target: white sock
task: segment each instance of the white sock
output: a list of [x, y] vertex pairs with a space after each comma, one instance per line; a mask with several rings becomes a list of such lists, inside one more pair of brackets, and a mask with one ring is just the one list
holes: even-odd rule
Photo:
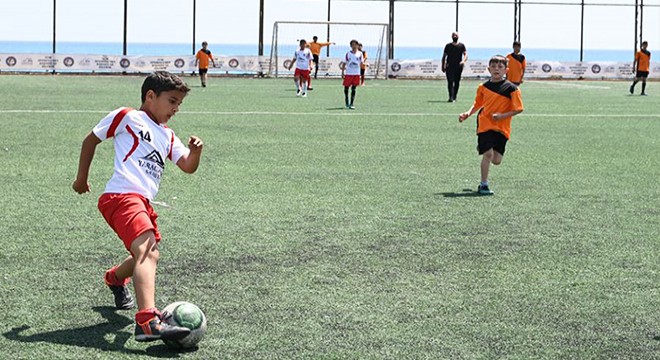
[[482, 186], [488, 186], [489, 184], [489, 182], [487, 181], [483, 182], [485, 181], [481, 181], [480, 184]]

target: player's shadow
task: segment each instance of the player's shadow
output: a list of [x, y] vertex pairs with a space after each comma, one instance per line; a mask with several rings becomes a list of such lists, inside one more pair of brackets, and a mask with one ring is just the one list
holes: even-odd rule
[[[28, 325], [13, 328], [9, 331], [3, 334], [6, 339], [14, 341], [31, 343], [36, 342], [43, 342], [96, 349], [107, 352], [118, 352], [131, 354], [144, 355], [161, 358], [178, 358], [179, 354], [169, 349], [166, 345], [162, 344], [151, 346], [144, 351], [126, 348], [125, 343], [132, 335], [122, 330], [127, 326], [133, 323], [133, 320], [116, 313], [114, 307], [93, 307], [92, 310], [99, 313], [107, 321], [99, 324], [83, 327], [51, 331], [27, 335], [20, 334], [32, 327]], [[106, 339], [114, 337], [113, 341]], [[114, 335], [109, 337], [106, 335]]]
[[464, 189], [460, 192], [448, 192], [436, 193], [433, 195], [438, 196], [442, 196], [448, 198], [472, 197], [481, 197], [484, 195], [481, 195], [477, 192], [471, 189]]
[[344, 107], [334, 107], [332, 108], [326, 108], [327, 111], [336, 111], [345, 110], [348, 108]]

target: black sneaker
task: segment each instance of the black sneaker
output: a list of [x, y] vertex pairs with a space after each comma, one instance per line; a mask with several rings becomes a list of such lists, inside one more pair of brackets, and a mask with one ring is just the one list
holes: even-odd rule
[[161, 320], [158, 316], [155, 316], [144, 324], [136, 323], [135, 330], [135, 340], [139, 342], [147, 342], [159, 340], [179, 340], [189, 335], [191, 331], [190, 329], [183, 327], [173, 326], [163, 322]]
[[630, 94], [634, 94], [634, 86], [630, 86], [629, 90]]
[[310, 91], [314, 90], [312, 87], [308, 87], [307, 91], [308, 90]]
[[489, 189], [488, 185], [479, 185], [477, 192], [481, 195], [494, 195], [494, 193], [493, 191]]
[[117, 286], [107, 285], [114, 294], [114, 299], [117, 310], [128, 310], [134, 308], [134, 300], [127, 286]]
[[640, 96], [649, 96], [645, 93], [641, 93]]

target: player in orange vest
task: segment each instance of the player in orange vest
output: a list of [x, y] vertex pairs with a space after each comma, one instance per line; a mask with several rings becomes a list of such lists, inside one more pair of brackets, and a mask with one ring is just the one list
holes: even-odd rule
[[206, 87], [207, 76], [209, 65], [209, 61], [212, 62], [214, 67], [216, 66], [211, 51], [207, 48], [208, 44], [205, 40], [202, 44], [202, 49], [199, 50], [196, 55], [195, 66], [199, 65], [199, 71], [202, 87]]
[[336, 45], [335, 44], [334, 42], [318, 42], [318, 38], [317, 36], [313, 36], [313, 40], [310, 44], [309, 42], [309, 47], [311, 51], [313, 57], [313, 61], [315, 70], [314, 79], [318, 78], [317, 77], [318, 71], [318, 65], [320, 53], [322, 48], [326, 46], [332, 45]]
[[651, 53], [647, 49], [648, 45], [648, 41], [643, 41], [640, 50], [636, 53], [634, 62], [633, 67], [636, 71], [636, 75], [634, 80], [630, 88], [630, 94], [633, 94], [635, 85], [641, 80], [642, 82], [642, 89], [641, 96], [646, 96], [647, 95], [645, 91], [646, 85], [646, 81], [648, 77], [650, 68], [650, 63]]
[[362, 52], [363, 56], [363, 61], [361, 65], [361, 86], [365, 86], [365, 77], [366, 69], [368, 65], [366, 62], [368, 58], [367, 53], [363, 48], [363, 44], [361, 42], [358, 47], [358, 50]]
[[526, 59], [524, 55], [520, 53], [521, 48], [521, 44], [518, 40], [513, 43], [513, 52], [507, 55], [508, 62], [508, 66], [507, 79], [508, 80], [518, 86], [522, 84], [527, 64]]

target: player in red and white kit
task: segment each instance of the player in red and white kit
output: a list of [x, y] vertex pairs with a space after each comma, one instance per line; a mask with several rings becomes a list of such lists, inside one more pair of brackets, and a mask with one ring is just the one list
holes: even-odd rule
[[[342, 74], [346, 107], [350, 109], [355, 109], [354, 105], [354, 101], [356, 94], [356, 87], [360, 85], [361, 81], [361, 67], [364, 62], [363, 54], [358, 50], [359, 46], [359, 42], [356, 40], [351, 40], [350, 45], [352, 50], [346, 53], [344, 66], [342, 69]], [[351, 89], [350, 103], [349, 101], [349, 86]]]
[[89, 192], [88, 175], [97, 145], [104, 140], [113, 139], [115, 152], [114, 172], [98, 202], [98, 207], [106, 221], [123, 242], [130, 255], [120, 264], [106, 271], [104, 279], [106, 284], [114, 294], [117, 309], [130, 309], [134, 307], [133, 297], [126, 286], [133, 277], [138, 309], [136, 315], [135, 340], [141, 342], [162, 339], [181, 339], [191, 332], [185, 327], [172, 326], [162, 321], [162, 316], [155, 306], [155, 289], [156, 267], [159, 256], [158, 245], [161, 239], [156, 220], [158, 216], [150, 204], [158, 192], [166, 160], [170, 160], [186, 173], [195, 173], [200, 161], [203, 143], [198, 137], [190, 136], [187, 148], [166, 124], [177, 112], [189, 89], [178, 76], [165, 72], [156, 72], [147, 77], [142, 86], [142, 104], [140, 110], [120, 108], [112, 112], [99, 122], [83, 142], [77, 176], [72, 186], [78, 194]]
[[311, 64], [313, 57], [309, 48], [307, 48], [307, 43], [304, 39], [300, 41], [300, 49], [296, 50], [294, 54], [294, 58], [290, 61], [289, 70], [294, 66], [294, 62], [296, 67], [294, 74], [294, 81], [296, 85], [296, 95], [298, 96], [307, 97], [308, 84], [311, 82], [310, 75]]

